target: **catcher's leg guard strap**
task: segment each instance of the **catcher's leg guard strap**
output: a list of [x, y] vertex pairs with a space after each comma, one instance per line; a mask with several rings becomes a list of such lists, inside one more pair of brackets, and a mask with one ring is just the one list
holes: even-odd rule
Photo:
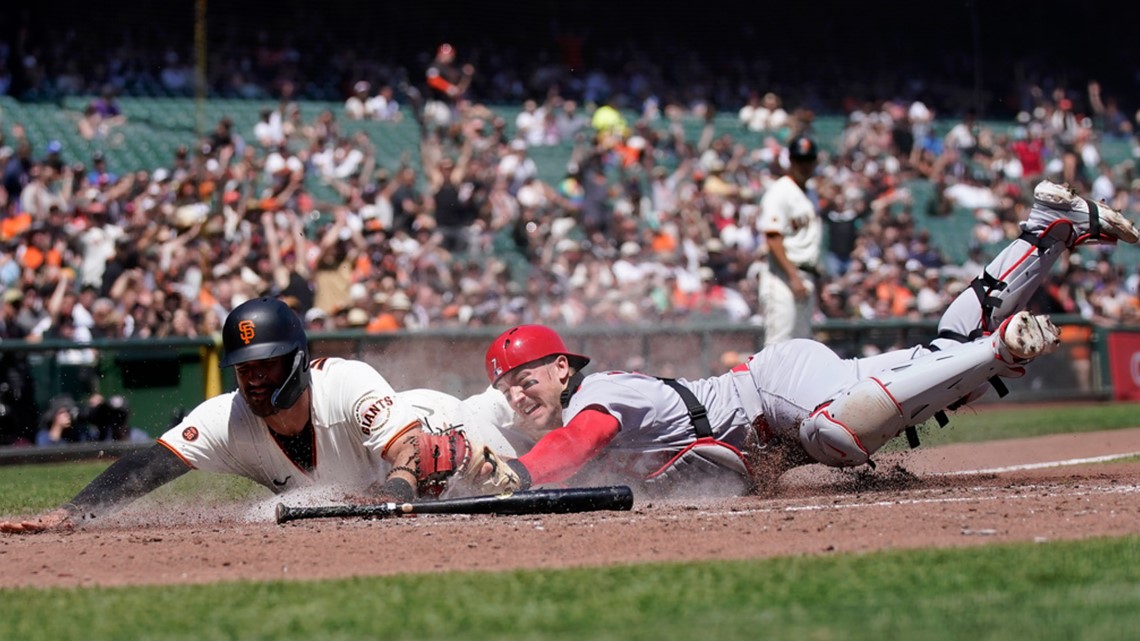
[[939, 323], [939, 337], [933, 344], [944, 348], [955, 342], [964, 342], [992, 332], [1008, 317], [1021, 310], [1049, 273], [1056, 261], [1067, 249], [1067, 244], [1072, 234], [1072, 224], [1066, 220], [1057, 220], [1038, 233], [1027, 231], [1009, 245], [990, 262], [979, 277], [950, 304]]

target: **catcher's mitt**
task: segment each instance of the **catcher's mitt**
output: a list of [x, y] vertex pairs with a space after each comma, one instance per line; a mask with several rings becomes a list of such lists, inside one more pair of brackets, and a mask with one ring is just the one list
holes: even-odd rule
[[464, 432], [460, 430], [450, 430], [440, 433], [421, 432], [416, 438], [416, 461], [418, 493], [422, 496], [437, 497], [447, 489], [448, 479], [466, 467], [472, 458], [472, 448]]

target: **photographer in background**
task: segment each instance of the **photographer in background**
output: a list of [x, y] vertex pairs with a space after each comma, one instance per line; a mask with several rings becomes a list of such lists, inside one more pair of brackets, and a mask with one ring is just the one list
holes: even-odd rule
[[79, 409], [74, 400], [68, 395], [60, 395], [53, 398], [48, 409], [42, 416], [39, 430], [36, 436], [36, 446], [49, 446], [82, 442], [89, 440], [87, 432], [79, 421]]
[[88, 431], [92, 440], [140, 443], [154, 440], [144, 431], [130, 425], [130, 409], [127, 399], [120, 395], [113, 395], [105, 398], [99, 394], [91, 395], [86, 413], [83, 418], [88, 427]]

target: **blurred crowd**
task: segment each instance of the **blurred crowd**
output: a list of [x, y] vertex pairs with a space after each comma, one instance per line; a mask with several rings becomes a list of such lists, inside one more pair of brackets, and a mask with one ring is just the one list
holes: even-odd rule
[[[510, 120], [481, 103], [460, 98], [449, 103], [413, 96], [420, 108], [396, 111], [420, 120], [420, 153], [381, 158], [367, 134], [342, 135], [341, 119], [371, 117], [348, 97], [340, 114], [326, 109], [306, 120], [298, 103], [284, 98], [253, 124], [221, 119], [210, 134], [179, 149], [166, 165], [131, 172], [108, 166], [102, 154], [75, 159], [56, 142], [30, 140], [20, 123], [5, 121], [0, 129], [2, 336], [71, 339], [212, 335], [235, 304], [262, 293], [287, 297], [313, 329], [358, 328], [371, 331], [544, 322], [558, 325], [720, 321], [757, 323], [756, 265], [767, 249], [755, 225], [760, 196], [788, 166], [783, 142], [795, 134], [816, 135], [813, 112], [759, 93], [738, 111], [739, 133], [714, 131], [712, 110], [671, 103], [630, 113], [605, 104], [583, 106], [554, 92], [541, 101], [528, 99]], [[980, 125], [972, 114], [940, 119], [921, 102], [873, 101], [851, 109], [839, 139], [820, 141], [826, 152], [811, 186], [828, 233], [820, 312], [827, 318], [935, 318], [997, 248], [1016, 235], [1036, 182], [1045, 177], [1070, 184], [1133, 215], [1140, 213], [1140, 181], [1130, 160], [1110, 167], [1097, 148], [1106, 135], [1130, 135], [1131, 121], [1114, 122], [1096, 103], [1096, 85], [1082, 96], [1056, 91], [1003, 132]], [[1136, 277], [1098, 252], [1069, 262], [1037, 304], [1049, 309], [1117, 323], [1136, 322]], [[972, 216], [970, 265], [947, 265], [944, 249], [916, 219], [914, 190], [928, 188], [923, 216]], [[554, 182], [541, 180], [531, 151], [552, 144], [568, 150], [564, 175]], [[318, 179], [338, 197], [320, 201], [305, 186]], [[689, 140], [682, 122], [695, 117], [707, 123]]]
[[[1030, 88], [1024, 110], [1004, 129], [984, 125], [969, 109], [945, 113], [917, 99], [848, 100], [840, 136], [823, 136], [813, 106], [759, 86], [710, 100], [706, 91], [661, 92], [659, 82], [624, 73], [620, 92], [608, 76], [566, 87], [554, 80], [497, 95], [519, 98], [509, 116], [479, 98], [478, 87], [513, 85], [439, 47], [425, 83], [378, 65], [356, 65], [341, 110], [304, 111], [301, 88], [285, 81], [232, 95], [272, 99], [256, 123], [221, 118], [205, 137], [190, 139], [164, 165], [137, 170], [111, 166], [101, 153], [82, 158], [53, 140], [32, 140], [21, 123], [0, 116], [0, 339], [88, 341], [94, 339], [216, 335], [229, 309], [254, 296], [286, 298], [314, 332], [347, 329], [375, 332], [542, 322], [559, 326], [721, 322], [760, 325], [756, 267], [767, 251], [755, 224], [764, 190], [787, 170], [786, 141], [799, 134], [815, 137], [825, 151], [810, 187], [827, 230], [818, 319], [935, 319], [1003, 244], [1016, 236], [1041, 178], [1065, 182], [1140, 219], [1140, 179], [1131, 160], [1111, 166], [1101, 155], [1104, 140], [1133, 141], [1138, 123], [1093, 83], [1081, 88]], [[1138, 323], [1138, 275], [1095, 249], [1067, 260], [1032, 304], [1038, 311], [1078, 314], [1100, 323]], [[121, 84], [107, 74], [133, 66], [113, 64], [73, 89], [97, 92], [85, 114], [104, 134], [128, 118], [114, 101]], [[420, 149], [381, 152], [367, 134], [347, 135], [341, 124], [350, 119], [417, 122]], [[965, 265], [949, 263], [944, 243], [919, 222], [924, 217], [970, 217], [969, 257]], [[567, 150], [558, 180], [542, 179], [533, 153], [547, 147]], [[80, 366], [96, 358], [88, 349], [62, 350], [57, 358]], [[717, 103], [730, 109], [736, 128], [716, 130]], [[316, 181], [337, 197], [318, 197], [309, 187]]]

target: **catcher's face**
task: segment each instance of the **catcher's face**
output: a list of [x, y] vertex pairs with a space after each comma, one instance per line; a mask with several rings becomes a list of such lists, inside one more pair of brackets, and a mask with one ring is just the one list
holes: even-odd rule
[[571, 368], [565, 356], [559, 355], [524, 364], [503, 375], [494, 386], [502, 392], [519, 419], [519, 427], [531, 435], [539, 435], [562, 425], [561, 395], [570, 377]]
[[277, 358], [240, 363], [234, 366], [239, 392], [255, 415], [263, 418], [277, 413], [277, 408], [272, 405], [272, 395], [285, 381], [290, 372], [291, 360], [288, 355]]

